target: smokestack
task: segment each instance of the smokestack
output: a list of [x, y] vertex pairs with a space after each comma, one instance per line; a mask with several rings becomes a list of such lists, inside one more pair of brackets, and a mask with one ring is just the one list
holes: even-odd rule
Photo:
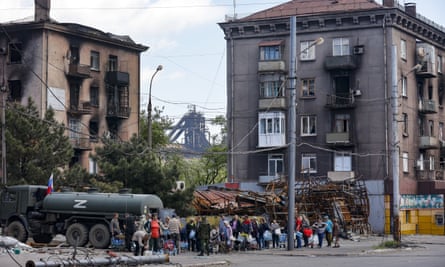
[[394, 0], [383, 0], [383, 6], [386, 7], [394, 7]]
[[406, 13], [411, 16], [416, 17], [416, 3], [405, 3], [405, 13]]
[[34, 21], [36, 22], [45, 21], [49, 21], [50, 19], [50, 5], [51, 1], [49, 0], [35, 0], [35, 17]]

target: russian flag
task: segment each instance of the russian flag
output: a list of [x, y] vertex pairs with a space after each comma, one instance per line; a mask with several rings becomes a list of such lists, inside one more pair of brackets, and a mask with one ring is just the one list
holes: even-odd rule
[[47, 195], [52, 193], [54, 189], [53, 188], [53, 175], [52, 173], [48, 181], [47, 194]]

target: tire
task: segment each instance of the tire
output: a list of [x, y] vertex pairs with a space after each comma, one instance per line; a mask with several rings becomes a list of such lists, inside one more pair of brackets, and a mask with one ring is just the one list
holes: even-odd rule
[[68, 244], [72, 246], [81, 247], [86, 245], [88, 241], [88, 230], [86, 226], [80, 223], [74, 223], [68, 227], [66, 234], [66, 239]]
[[32, 237], [36, 243], [44, 243], [46, 244], [51, 242], [53, 238], [54, 237], [50, 234], [37, 234]]
[[111, 238], [110, 234], [109, 229], [106, 225], [102, 224], [98, 223], [100, 224], [97, 224], [92, 227], [91, 228], [89, 232], [89, 239], [90, 243], [94, 248], [98, 249], [102, 249], [107, 248], [110, 244], [110, 238]]
[[24, 225], [19, 221], [12, 221], [7, 227], [7, 235], [13, 237], [19, 241], [23, 243], [24, 243], [27, 241], [28, 237], [28, 235]]

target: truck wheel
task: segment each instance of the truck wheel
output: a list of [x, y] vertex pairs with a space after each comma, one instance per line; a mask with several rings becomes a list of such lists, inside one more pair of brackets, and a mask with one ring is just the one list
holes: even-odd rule
[[69, 245], [74, 246], [81, 247], [85, 245], [88, 241], [88, 230], [86, 226], [80, 223], [74, 223], [68, 227], [66, 234], [66, 239]]
[[33, 240], [38, 243], [44, 243], [46, 244], [51, 242], [53, 238], [54, 237], [50, 234], [39, 234], [32, 236]]
[[14, 237], [14, 238], [23, 243], [27, 241], [28, 237], [27, 232], [24, 225], [19, 221], [13, 221], [7, 226], [7, 230], [8, 236]]
[[109, 228], [103, 224], [97, 224], [92, 227], [91, 228], [89, 234], [89, 240], [92, 246], [97, 249], [102, 249], [107, 248], [110, 244], [110, 235]]

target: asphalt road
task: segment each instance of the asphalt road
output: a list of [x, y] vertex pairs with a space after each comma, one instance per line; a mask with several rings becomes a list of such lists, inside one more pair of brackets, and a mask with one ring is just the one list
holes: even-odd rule
[[[445, 236], [416, 236], [402, 237], [403, 244], [407, 247], [392, 249], [377, 249], [377, 245], [389, 239], [385, 237], [370, 236], [361, 238], [355, 241], [347, 240], [342, 240], [340, 248], [312, 248], [294, 249], [290, 251], [286, 249], [271, 249], [258, 251], [234, 252], [227, 254], [218, 254], [200, 257], [191, 252], [182, 253], [168, 258], [169, 262], [161, 265], [153, 264], [149, 266], [163, 266], [170, 265], [195, 267], [204, 266], [232, 266], [255, 267], [266, 266], [270, 267], [289, 266], [310, 266], [349, 267], [356, 266], [365, 267], [369, 266], [376, 267], [445, 267]], [[73, 248], [61, 248], [48, 247], [35, 249], [28, 251], [24, 250], [17, 254], [10, 254], [0, 251], [0, 267], [8, 267], [25, 266], [26, 262], [42, 263], [40, 259], [49, 262], [55, 262], [73, 258]], [[77, 250], [75, 259], [79, 260], [92, 259], [106, 259], [108, 256], [104, 250], [98, 250], [81, 248]], [[132, 254], [116, 251], [118, 258], [128, 260], [132, 258]]]

